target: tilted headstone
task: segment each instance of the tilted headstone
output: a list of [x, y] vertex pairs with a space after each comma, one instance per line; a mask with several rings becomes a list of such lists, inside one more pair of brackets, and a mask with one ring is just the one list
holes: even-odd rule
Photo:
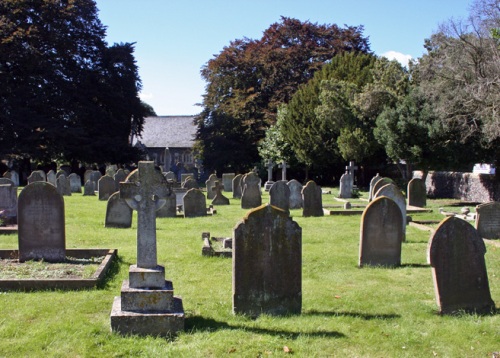
[[399, 188], [394, 184], [388, 184], [381, 187], [376, 193], [374, 197], [375, 198], [379, 197], [384, 196], [391, 198], [398, 206], [401, 211], [402, 216], [403, 234], [403, 241], [405, 241], [406, 231], [406, 200], [403, 194]]
[[82, 187], [81, 182], [81, 178], [78, 174], [74, 173], [71, 173], [68, 178], [70, 185], [70, 189], [72, 193], [80, 193], [82, 192], [81, 187]]
[[86, 181], [84, 185], [84, 190], [83, 195], [86, 196], [95, 196], [95, 183], [93, 182], [90, 179]]
[[409, 181], [407, 187], [408, 205], [418, 207], [422, 207], [422, 208], [426, 206], [426, 199], [427, 197], [425, 181], [419, 178], [414, 178]]
[[473, 226], [464, 220], [454, 217], [448, 217], [442, 221], [430, 239], [428, 250], [428, 260], [432, 268], [436, 300], [442, 314], [449, 314], [461, 311], [483, 313], [492, 313], [495, 309], [495, 305], [491, 297], [484, 256], [486, 252], [485, 244]]
[[56, 189], [59, 194], [63, 196], [71, 196], [71, 189], [70, 180], [63, 174], [62, 174], [56, 178]]
[[207, 198], [208, 200], [212, 200], [214, 198], [215, 194], [212, 189], [214, 185], [215, 181], [217, 181], [218, 180], [215, 174], [211, 174], [205, 183], [206, 185]]
[[304, 186], [302, 190], [303, 206], [303, 217], [319, 217], [324, 215], [322, 204], [322, 192], [321, 187], [317, 186], [315, 182], [311, 180]]
[[488, 239], [500, 239], [500, 202], [489, 202], [476, 206], [476, 214], [475, 227], [479, 233], [480, 237]]
[[127, 175], [124, 170], [120, 168], [120, 169], [117, 170], [113, 177], [113, 178], [115, 182], [115, 191], [119, 191], [119, 186], [120, 182], [124, 182], [126, 180], [127, 176]]
[[270, 189], [269, 193], [270, 197], [270, 204], [281, 209], [286, 212], [289, 213], [290, 189], [285, 180], [281, 180], [275, 182]]
[[293, 179], [287, 183], [290, 189], [290, 193], [289, 208], [292, 209], [299, 209], [303, 207], [303, 202], [302, 193], [303, 185], [299, 182], [297, 180]]
[[250, 172], [243, 177], [242, 182], [242, 189], [241, 208], [246, 209], [250, 209], [255, 208], [262, 205], [262, 200], [260, 188], [260, 178], [254, 172]]
[[222, 193], [222, 191], [225, 187], [218, 181], [216, 181], [212, 189], [215, 193], [214, 199], [212, 200], [211, 204], [214, 205], [230, 205], [230, 203], [229, 199], [225, 197]]
[[232, 182], [233, 198], [237, 199], [241, 199], [242, 194], [241, 181], [243, 176], [240, 173], [233, 178]]
[[353, 180], [352, 175], [346, 171], [341, 177], [340, 179], [339, 196], [341, 198], [352, 198]]
[[374, 187], [377, 182], [383, 178], [377, 172], [376, 176], [371, 179], [369, 189], [369, 200], [370, 202], [373, 198], [373, 193]]
[[23, 262], [30, 260], [44, 260], [50, 262], [61, 262], [65, 260], [65, 227], [64, 204], [63, 198], [57, 191], [55, 187], [47, 182], [38, 181], [28, 185], [21, 191], [18, 200], [18, 230], [19, 252], [19, 261]]
[[110, 196], [107, 203], [105, 222], [105, 227], [122, 228], [130, 228], [132, 225], [132, 215], [133, 211], [131, 207], [126, 203], [125, 199], [119, 197], [121, 192], [117, 191]]
[[17, 211], [18, 205], [17, 188], [12, 180], [5, 177], [0, 178], [0, 212], [2, 217], [6, 222], [6, 224], [17, 224]]
[[31, 175], [27, 178], [28, 184], [30, 184], [36, 182], [44, 182], [46, 181], [46, 177], [45, 173], [41, 170], [36, 170], [31, 173]]
[[239, 314], [246, 314], [252, 316], [263, 314], [279, 315], [286, 314], [300, 314], [302, 299], [301, 280], [302, 262], [302, 231], [299, 225], [285, 212], [270, 205], [264, 205], [250, 211], [234, 229], [233, 234], [233, 312]]
[[232, 192], [232, 180], [234, 179], [235, 175], [235, 173], [223, 173], [222, 176], [222, 182], [224, 189], [225, 192]]
[[185, 218], [192, 217], [198, 217], [207, 215], [207, 209], [206, 198], [202, 191], [194, 188], [187, 191], [183, 198], [183, 209]]
[[363, 266], [367, 265], [372, 266], [399, 266], [401, 263], [401, 249], [404, 235], [401, 216], [401, 211], [396, 203], [392, 199], [382, 196], [372, 200], [365, 209], [361, 218], [359, 260], [359, 266]]
[[100, 178], [98, 182], [98, 199], [101, 200], [108, 200], [111, 195], [115, 192], [115, 182], [113, 178], [107, 175], [105, 175]]
[[57, 185], [56, 180], [56, 173], [52, 170], [51, 170], [46, 174], [47, 182], [48, 182], [54, 186], [56, 186]]

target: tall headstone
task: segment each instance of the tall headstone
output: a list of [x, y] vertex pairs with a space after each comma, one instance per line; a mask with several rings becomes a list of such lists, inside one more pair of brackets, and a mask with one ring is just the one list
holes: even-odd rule
[[272, 315], [293, 314], [301, 314], [302, 292], [301, 280], [302, 262], [301, 254], [302, 246], [302, 231], [300, 227], [287, 213], [270, 205], [264, 205], [253, 210], [249, 211], [242, 221], [234, 228], [233, 237], [233, 312], [239, 314], [246, 314], [252, 316], [257, 316], [263, 313]]
[[108, 200], [111, 195], [115, 192], [115, 182], [113, 178], [113, 177], [106, 175], [101, 177], [98, 181], [98, 199], [101, 200]]
[[117, 191], [110, 196], [107, 203], [106, 213], [105, 220], [105, 227], [122, 228], [130, 228], [132, 225], [132, 215], [133, 211], [131, 207], [126, 203], [125, 199], [119, 197], [121, 192]]
[[475, 226], [478, 233], [482, 238], [491, 239], [500, 239], [500, 202], [489, 202], [476, 206], [476, 217]]
[[51, 170], [46, 174], [47, 182], [48, 182], [54, 186], [56, 186], [57, 185], [56, 180], [56, 173], [52, 170]]
[[353, 180], [352, 175], [347, 171], [341, 176], [340, 180], [339, 195], [340, 198], [352, 198]]
[[322, 194], [321, 187], [317, 186], [315, 182], [311, 180], [304, 186], [302, 190], [303, 206], [303, 217], [319, 217], [324, 215], [322, 204]]
[[282, 180], [274, 183], [269, 192], [270, 198], [270, 204], [281, 209], [287, 213], [289, 213], [290, 189], [286, 181]]
[[71, 196], [71, 189], [70, 180], [63, 174], [62, 174], [56, 178], [56, 189], [59, 194], [63, 196]]
[[242, 182], [242, 189], [241, 208], [246, 209], [250, 209], [255, 208], [262, 205], [262, 199], [260, 189], [260, 179], [255, 172], [250, 172], [243, 177]]
[[241, 199], [242, 194], [241, 181], [243, 176], [240, 174], [239, 174], [234, 177], [232, 182], [233, 198], [237, 199]]
[[234, 179], [235, 175], [235, 173], [223, 173], [222, 176], [222, 181], [223, 187], [225, 192], [232, 192], [232, 180]]
[[206, 185], [207, 198], [208, 200], [212, 200], [214, 198], [215, 194], [212, 189], [216, 181], [218, 180], [216, 175], [215, 174], [211, 174], [205, 183]]
[[403, 239], [403, 231], [401, 215], [401, 211], [398, 206], [392, 199], [383, 196], [376, 198], [368, 204], [363, 213], [361, 220], [360, 235], [359, 266], [399, 266], [401, 263], [401, 250]]
[[19, 252], [19, 261], [23, 262], [30, 260], [44, 260], [50, 262], [60, 262], [65, 260], [65, 227], [64, 204], [63, 198], [57, 191], [55, 187], [47, 182], [38, 181], [26, 186], [21, 192], [18, 199], [18, 230]]
[[123, 282], [120, 297], [115, 297], [110, 317], [112, 331], [127, 335], [131, 334], [161, 336], [169, 336], [184, 329], [184, 312], [182, 306], [182, 300], [174, 296], [172, 282], [165, 280], [165, 268], [157, 264], [156, 227], [156, 212], [163, 205], [167, 189], [165, 180], [160, 171], [155, 171], [154, 162], [139, 162], [138, 169], [129, 175], [126, 182], [120, 184], [120, 197], [126, 200], [127, 204], [138, 212], [137, 245], [137, 265], [131, 265], [129, 269], [129, 279]]
[[202, 191], [194, 188], [187, 191], [183, 197], [183, 209], [185, 218], [192, 217], [198, 217], [207, 215], [207, 211], [206, 198]]
[[211, 204], [214, 205], [230, 205], [230, 203], [229, 199], [224, 196], [222, 192], [224, 188], [224, 186], [218, 181], [216, 181], [212, 189], [215, 193], [214, 199], [212, 200]]
[[273, 168], [275, 164], [271, 159], [269, 159], [266, 164], [267, 165], [268, 177], [268, 178], [264, 186], [265, 191], [269, 191], [272, 186], [274, 183], [273, 179], [272, 181]]
[[464, 220], [454, 217], [448, 217], [442, 221], [432, 236], [428, 248], [428, 259], [432, 269], [436, 299], [441, 314], [451, 314], [461, 311], [483, 313], [492, 313], [495, 309], [495, 305], [491, 297], [484, 256], [486, 252], [485, 244], [473, 226]]
[[293, 180], [289, 181], [287, 185], [288, 185], [290, 189], [290, 193], [289, 208], [292, 209], [301, 209], [303, 206], [303, 202], [302, 193], [303, 185], [299, 182], [297, 180], [293, 179]]
[[382, 178], [379, 174], [378, 172], [376, 175], [376, 176], [371, 179], [369, 187], [369, 201], [372, 201], [373, 197], [373, 192], [375, 184]]
[[426, 196], [427, 198], [425, 181], [419, 178], [414, 178], [409, 181], [407, 186], [407, 190], [408, 204], [409, 206], [422, 207], [422, 208], [426, 206]]
[[70, 187], [70, 191], [73, 193], [80, 193], [82, 192], [81, 188], [82, 186], [81, 182], [81, 178], [78, 174], [74, 173], [73, 173], [68, 176]]
[[403, 194], [399, 188], [394, 184], [388, 184], [381, 187], [376, 193], [374, 197], [375, 198], [379, 197], [384, 196], [391, 198], [398, 206], [401, 211], [402, 217], [403, 237], [403, 241], [405, 241], [406, 231], [406, 200]]
[[44, 182], [46, 181], [46, 177], [45, 173], [41, 170], [34, 170], [27, 179], [29, 185], [30, 184], [36, 182]]

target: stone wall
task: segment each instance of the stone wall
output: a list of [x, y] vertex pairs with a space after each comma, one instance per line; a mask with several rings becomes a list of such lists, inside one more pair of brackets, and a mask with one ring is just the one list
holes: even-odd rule
[[[437, 172], [429, 171], [425, 180], [427, 195], [431, 198], [451, 198], [466, 201], [483, 202], [496, 201], [500, 201], [500, 182], [495, 175], [466, 173], [460, 172]], [[423, 178], [423, 172], [419, 171], [414, 171], [413, 178]]]

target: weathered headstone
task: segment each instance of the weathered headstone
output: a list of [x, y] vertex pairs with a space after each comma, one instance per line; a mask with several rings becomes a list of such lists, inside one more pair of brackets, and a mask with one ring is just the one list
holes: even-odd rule
[[394, 184], [388, 184], [383, 186], [378, 190], [374, 196], [374, 198], [385, 196], [391, 198], [398, 206], [401, 211], [402, 215], [403, 235], [403, 241], [405, 241], [406, 231], [406, 200], [403, 194], [399, 188]]
[[264, 186], [265, 191], [269, 191], [271, 187], [274, 183], [273, 179], [272, 181], [273, 168], [275, 164], [271, 159], [269, 159], [266, 164], [267, 165], [268, 177], [268, 178]]
[[289, 213], [290, 189], [285, 180], [275, 181], [269, 192], [270, 198], [270, 204], [281, 209], [287, 213]]
[[367, 265], [372, 266], [399, 266], [401, 263], [401, 250], [403, 239], [403, 231], [401, 215], [401, 211], [398, 206], [392, 199], [382, 196], [374, 199], [365, 209], [361, 218], [359, 260], [359, 266], [363, 266]]
[[198, 184], [196, 180], [193, 177], [189, 176], [185, 178], [185, 179], [182, 183], [181, 187], [188, 190], [194, 188], [198, 188]]
[[55, 187], [47, 182], [37, 181], [26, 186], [21, 192], [18, 199], [18, 230], [19, 252], [19, 261], [23, 262], [30, 260], [44, 260], [50, 262], [60, 262], [65, 260], [65, 229], [64, 202], [63, 198], [57, 191]]
[[132, 209], [126, 202], [124, 198], [120, 198], [120, 193], [119, 191], [112, 194], [109, 198], [107, 204], [105, 222], [105, 227], [122, 228], [130, 228], [132, 225]]
[[70, 187], [70, 191], [73, 193], [80, 193], [82, 192], [81, 187], [82, 187], [81, 182], [81, 178], [78, 174], [74, 173], [73, 173], [68, 176]]
[[56, 189], [59, 194], [63, 196], [71, 196], [71, 189], [70, 180], [63, 174], [62, 174], [56, 178]]
[[115, 182], [113, 178], [107, 175], [101, 177], [98, 181], [98, 199], [101, 200], [108, 200], [111, 195], [115, 192]]
[[224, 189], [225, 192], [232, 192], [232, 180], [234, 179], [235, 175], [235, 173], [223, 173], [222, 176], [222, 182]]
[[41, 170], [36, 170], [31, 173], [31, 175], [27, 178], [28, 184], [30, 184], [36, 182], [44, 182], [46, 181], [46, 177], [45, 173]]
[[486, 252], [485, 244], [473, 226], [464, 220], [454, 217], [448, 217], [442, 221], [430, 239], [428, 250], [428, 260], [432, 268], [436, 299], [441, 314], [449, 314], [461, 311], [481, 313], [492, 313], [495, 309], [495, 305], [491, 297], [484, 256]]
[[165, 199], [165, 203], [156, 213], [157, 218], [173, 217], [177, 217], [177, 200], [176, 195], [173, 188], [175, 182], [171, 181], [167, 181], [167, 189]]
[[198, 217], [207, 215], [207, 211], [206, 198], [202, 191], [194, 188], [187, 191], [183, 198], [183, 209], [185, 218], [192, 217]]
[[118, 166], [115, 164], [111, 164], [113, 165], [107, 165], [106, 167], [105, 174], [113, 178], [116, 173], [117, 169], [118, 171]]
[[83, 195], [86, 196], [95, 196], [95, 188], [94, 181], [93, 183], [90, 179], [86, 181], [84, 185], [84, 190]]
[[216, 181], [212, 189], [215, 193], [214, 199], [212, 200], [211, 204], [214, 205], [230, 205], [230, 203], [229, 199], [225, 197], [222, 193], [223, 188], [225, 187], [218, 181]]
[[352, 175], [348, 172], [347, 171], [341, 176], [340, 180], [339, 195], [340, 198], [352, 198], [353, 180]]
[[409, 181], [407, 187], [408, 205], [418, 207], [422, 207], [422, 208], [426, 206], [426, 196], [427, 198], [425, 181], [419, 178], [414, 178]]
[[56, 173], [52, 170], [51, 170], [46, 174], [47, 182], [48, 182], [54, 186], [56, 186], [57, 185], [56, 180]]
[[239, 174], [234, 177], [232, 182], [233, 198], [238, 199], [240, 199], [242, 195], [241, 181], [243, 176], [240, 174]]
[[299, 182], [297, 180], [293, 179], [293, 180], [289, 181], [287, 185], [288, 185], [290, 189], [290, 193], [289, 208], [292, 209], [299, 209], [303, 207], [303, 202], [302, 193], [303, 185]]
[[476, 214], [475, 227], [479, 233], [480, 237], [488, 239], [500, 239], [500, 202], [489, 202], [476, 206]]
[[207, 199], [210, 200], [214, 198], [215, 194], [212, 189], [214, 185], [215, 181], [217, 181], [218, 180], [216, 175], [215, 174], [211, 174], [205, 183], [206, 185]]
[[17, 211], [18, 205], [17, 188], [12, 180], [5, 177], [0, 178], [0, 212], [5, 224], [17, 224]]
[[369, 189], [369, 196], [368, 200], [371, 201], [372, 201], [374, 192], [373, 192], [375, 184], [380, 180], [383, 178], [377, 172], [376, 176], [371, 179]]
[[301, 256], [302, 244], [302, 231], [300, 227], [287, 213], [270, 205], [264, 205], [249, 212], [239, 224], [234, 228], [233, 237], [233, 312], [239, 314], [246, 314], [252, 316], [263, 314], [279, 315], [286, 314], [300, 314], [302, 301], [301, 282], [302, 260]]
[[392, 179], [385, 177], [381, 177], [379, 180], [374, 183], [372, 190], [370, 193], [372, 200], [375, 198], [375, 195], [380, 188], [388, 184], [392, 184], [394, 183]]
[[115, 191], [119, 191], [119, 186], [120, 182], [124, 182], [126, 180], [127, 176], [127, 175], [124, 170], [120, 168], [120, 169], [117, 170], [113, 177], [113, 178], [115, 182]]
[[[101, 172], [94, 170], [96, 171], [92, 171], [90, 175], [90, 179], [93, 183], [94, 181], [94, 186], [97, 191], [98, 187], [98, 184], [99, 180], [102, 176]], [[106, 198], [105, 200], [107, 200]]]
[[260, 189], [260, 178], [254, 172], [250, 172], [243, 177], [242, 182], [242, 189], [241, 208], [246, 209], [251, 209], [260, 206], [262, 203], [262, 199]]
[[303, 206], [303, 217], [318, 217], [324, 215], [322, 204], [322, 192], [321, 187], [317, 186], [315, 182], [311, 180], [304, 186], [302, 190]]

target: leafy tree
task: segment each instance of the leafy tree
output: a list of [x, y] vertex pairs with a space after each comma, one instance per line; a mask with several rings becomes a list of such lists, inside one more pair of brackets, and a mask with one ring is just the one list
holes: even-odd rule
[[[276, 122], [277, 109], [280, 105], [288, 102], [301, 84], [306, 82], [326, 63], [337, 54], [345, 52], [369, 52], [368, 40], [362, 36], [363, 27], [352, 27], [340, 28], [336, 25], [320, 25], [289, 18], [282, 17], [281, 22], [273, 24], [266, 30], [260, 40], [242, 39], [233, 41], [203, 67], [201, 75], [207, 81], [206, 92], [203, 99], [203, 111], [197, 120], [199, 129], [197, 136], [198, 146], [202, 151], [205, 165], [212, 168], [215, 164], [208, 154], [208, 148], [219, 152], [212, 158], [222, 158], [222, 152], [227, 153], [224, 147], [212, 148], [210, 142], [213, 138], [227, 136], [239, 131], [238, 140], [240, 151], [244, 151], [249, 159], [248, 163], [259, 162], [257, 144], [264, 138], [267, 128]], [[227, 121], [227, 125], [215, 126], [212, 118]], [[238, 165], [228, 159], [226, 164]], [[234, 130], [231, 126], [240, 127]]]

